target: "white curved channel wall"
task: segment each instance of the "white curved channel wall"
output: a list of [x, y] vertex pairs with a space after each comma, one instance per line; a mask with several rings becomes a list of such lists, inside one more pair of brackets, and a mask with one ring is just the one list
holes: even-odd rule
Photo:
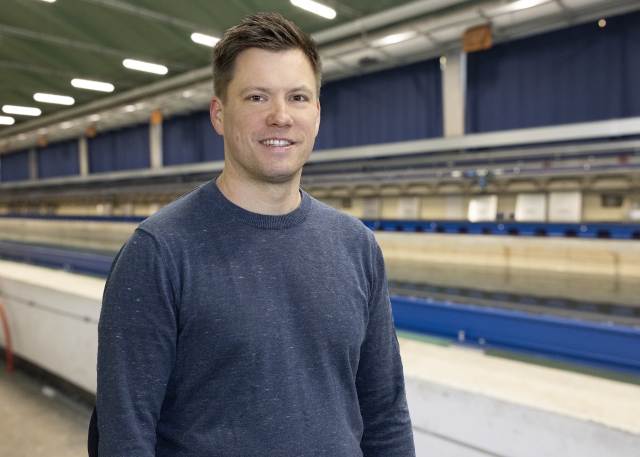
[[[628, 384], [487, 356], [480, 352], [456, 347], [443, 347], [400, 337], [400, 342], [405, 371], [408, 398], [418, 457], [438, 456], [444, 457], [569, 457], [636, 456], [640, 445], [640, 386]], [[16, 354], [89, 392], [95, 392], [96, 380], [97, 326], [104, 280], [45, 268], [0, 260], [0, 291], [8, 316]], [[4, 334], [0, 330], [0, 346], [4, 346]]]

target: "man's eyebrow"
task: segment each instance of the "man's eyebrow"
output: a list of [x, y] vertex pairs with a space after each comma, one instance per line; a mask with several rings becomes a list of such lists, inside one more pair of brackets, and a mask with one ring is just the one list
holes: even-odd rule
[[242, 95], [252, 92], [265, 92], [269, 93], [270, 91], [271, 90], [265, 87], [260, 87], [256, 86], [254, 87], [248, 87], [244, 89], [241, 90], [240, 93]]
[[307, 86], [305, 85], [301, 85], [303, 86], [299, 86], [294, 88], [289, 92], [313, 92], [313, 90]]
[[[248, 87], [240, 91], [240, 95], [244, 95], [248, 93], [255, 92], [259, 92], [270, 93], [274, 90], [266, 87], [255, 86], [253, 87]], [[314, 91], [309, 87], [305, 85], [301, 85], [293, 88], [287, 91], [288, 93], [295, 92], [308, 92], [310, 93]]]

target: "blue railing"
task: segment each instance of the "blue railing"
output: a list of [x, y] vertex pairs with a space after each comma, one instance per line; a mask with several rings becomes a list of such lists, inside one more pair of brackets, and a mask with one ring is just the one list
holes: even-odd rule
[[61, 268], [65, 270], [80, 273], [87, 273], [102, 276], [107, 276], [115, 255], [108, 254], [76, 251], [45, 246], [36, 246], [27, 244], [3, 241], [0, 241], [0, 258], [49, 267], [57, 268]]
[[614, 326], [603, 323], [594, 323], [543, 315], [534, 315], [522, 312], [440, 302], [408, 297], [393, 296], [391, 300], [396, 328], [450, 339], [481, 347], [512, 351], [636, 375], [640, 375], [640, 328]]
[[[495, 235], [565, 237], [616, 239], [640, 239], [640, 224], [618, 223], [567, 223], [525, 222], [504, 221], [490, 222], [451, 221], [429, 220], [421, 221], [407, 220], [363, 220], [364, 224], [373, 231], [390, 231], [428, 233]], [[75, 216], [0, 214], [0, 218], [24, 218], [50, 220], [78, 220], [107, 222], [124, 222], [141, 223], [146, 217], [124, 216]]]
[[131, 216], [94, 216], [72, 215], [52, 215], [30, 214], [5, 214], [0, 216], [0, 218], [21, 218], [32, 219], [51, 220], [88, 221], [111, 222], [125, 222], [140, 223], [147, 217]]
[[640, 239], [640, 225], [619, 223], [558, 223], [506, 222], [479, 222], [457, 221], [416, 221], [394, 220], [364, 220], [363, 223], [373, 231], [386, 231], [457, 234], [494, 235], [566, 237], [616, 239]]

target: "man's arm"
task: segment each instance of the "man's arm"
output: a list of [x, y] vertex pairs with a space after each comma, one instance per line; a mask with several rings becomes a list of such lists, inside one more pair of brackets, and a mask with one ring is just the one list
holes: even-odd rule
[[147, 233], [138, 229], [116, 257], [105, 288], [99, 326], [97, 406], [99, 435], [99, 456], [104, 457], [115, 456], [122, 457], [129, 456], [142, 457], [155, 455], [156, 428], [168, 381], [176, 355], [177, 323], [174, 294], [169, 272], [154, 239]]
[[387, 286], [387, 281], [382, 254], [379, 247], [375, 243], [372, 289], [369, 304], [369, 317], [365, 339], [362, 345], [356, 383], [364, 429], [361, 446], [364, 457], [414, 457], [415, 453], [410, 419], [406, 399], [403, 370], [393, 320]]

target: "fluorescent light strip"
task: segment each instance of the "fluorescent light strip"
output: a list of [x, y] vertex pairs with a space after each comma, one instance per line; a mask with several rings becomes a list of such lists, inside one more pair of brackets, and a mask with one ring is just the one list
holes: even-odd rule
[[372, 43], [373, 46], [385, 46], [398, 43], [409, 40], [409, 39], [414, 38], [417, 34], [413, 31], [406, 32], [389, 35], [374, 41]]
[[311, 0], [290, 0], [293, 5], [328, 19], [332, 19], [336, 17], [336, 11], [329, 7], [316, 2]]
[[57, 0], [41, 0], [49, 3], [52, 3], [56, 1]]
[[76, 102], [72, 97], [66, 96], [61, 96], [57, 95], [40, 93], [35, 93], [33, 99], [39, 102], [55, 104], [66, 105], [72, 105]]
[[38, 108], [26, 107], [10, 105], [4, 105], [2, 109], [4, 113], [11, 114], [31, 116], [37, 116], [41, 115], [42, 111]]
[[15, 122], [14, 118], [7, 116], [0, 116], [0, 125], [13, 125]]
[[221, 39], [218, 38], [203, 34], [199, 33], [193, 33], [191, 36], [192, 41], [196, 42], [196, 43], [212, 47]]
[[106, 92], [111, 92], [114, 90], [114, 86], [109, 83], [80, 79], [74, 79], [70, 82], [74, 87], [82, 89], [92, 90]]
[[486, 10], [485, 13], [490, 16], [494, 16], [519, 11], [540, 5], [548, 2], [551, 0], [516, 0], [516, 1], [494, 8]]
[[168, 68], [164, 66], [156, 64], [139, 61], [131, 59], [125, 59], [122, 64], [127, 68], [134, 70], [142, 71], [157, 74], [163, 75], [168, 72]]

